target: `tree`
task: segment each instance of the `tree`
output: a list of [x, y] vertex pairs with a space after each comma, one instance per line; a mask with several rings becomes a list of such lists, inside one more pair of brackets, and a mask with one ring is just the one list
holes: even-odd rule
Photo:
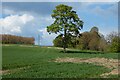
[[107, 47], [107, 42], [104, 37], [104, 35], [100, 34], [101, 38], [99, 44], [99, 50], [102, 51], [106, 51]]
[[98, 28], [94, 26], [94, 27], [91, 28], [90, 32], [97, 32], [98, 34], [99, 30]]
[[88, 50], [96, 50], [105, 51], [106, 47], [107, 43], [106, 45], [106, 40], [104, 39], [104, 35], [103, 35], [99, 33], [99, 29], [96, 27], [92, 27], [90, 31], [89, 32], [85, 32], [81, 33], [81, 37], [79, 38], [79, 42], [77, 46], [78, 48]]
[[66, 50], [67, 41], [69, 40], [66, 39], [67, 35], [71, 34], [73, 36], [78, 36], [79, 34], [79, 29], [80, 31], [83, 27], [83, 20], [82, 22], [76, 13], [76, 11], [72, 10], [72, 7], [65, 5], [61, 4], [55, 7], [57, 8], [54, 10], [53, 9], [53, 14], [51, 15], [53, 19], [55, 19], [54, 23], [49, 26], [47, 26], [47, 32], [52, 33], [57, 33], [55, 34], [59, 33], [64, 35], [62, 36], [63, 38], [63, 43], [64, 45], [63, 44], [64, 52], [66, 52]]
[[108, 51], [113, 52], [120, 52], [120, 35], [119, 37], [120, 33], [116, 32], [113, 31], [114, 32], [110, 32], [112, 33], [108, 34], [106, 38], [108, 47]]
[[110, 46], [110, 51], [115, 52], [120, 52], [120, 37], [117, 36], [113, 38]]
[[61, 34], [57, 36], [53, 41], [55, 47], [63, 47], [63, 43], [62, 38], [63, 35]]
[[[101, 38], [99, 34], [97, 34], [99, 33], [95, 31], [91, 32], [90, 30], [91, 39], [89, 43], [89, 48], [92, 50], [99, 50], [99, 46], [100, 38]], [[93, 28], [92, 27], [92, 29], [93, 29]]]
[[114, 31], [112, 32], [111, 33], [107, 35], [106, 39], [109, 44], [111, 44], [111, 43], [113, 39], [114, 38], [118, 36], [118, 33]]
[[91, 39], [91, 36], [89, 32], [85, 32], [83, 33], [82, 33], [80, 38], [79, 39], [79, 44], [78, 45], [80, 46], [77, 46], [81, 49], [89, 49], [89, 46], [88, 46]]

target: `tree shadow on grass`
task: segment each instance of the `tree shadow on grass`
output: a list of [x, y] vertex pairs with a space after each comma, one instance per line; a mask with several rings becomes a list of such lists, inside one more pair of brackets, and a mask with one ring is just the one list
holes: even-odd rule
[[[74, 51], [70, 50], [67, 50], [65, 53], [79, 53], [92, 54], [104, 54], [104, 52], [91, 51], [76, 51], [72, 50]], [[64, 53], [64, 52], [65, 51], [60, 51], [60, 53]]]

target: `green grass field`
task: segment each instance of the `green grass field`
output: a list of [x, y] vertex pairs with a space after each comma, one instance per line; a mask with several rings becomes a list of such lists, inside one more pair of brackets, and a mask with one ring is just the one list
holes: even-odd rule
[[[58, 63], [54, 61], [57, 58], [62, 58], [66, 57], [75, 58], [86, 58], [84, 59], [91, 58], [96, 58], [94, 57], [103, 58], [114, 59], [118, 59], [118, 53], [104, 53], [88, 51], [69, 50], [68, 53], [64, 53], [60, 52], [63, 50], [59, 49], [43, 47], [32, 47], [22, 46], [15, 45], [11, 46], [3, 46], [2, 49], [2, 54], [3, 62], [2, 60], [3, 74], [3, 78], [98, 78], [102, 77], [100, 75], [104, 73], [110, 72], [112, 70], [103, 66], [97, 65], [90, 63], [80, 63], [64, 62]], [[110, 75], [109, 77], [115, 76], [113, 77], [119, 77], [116, 75]]]

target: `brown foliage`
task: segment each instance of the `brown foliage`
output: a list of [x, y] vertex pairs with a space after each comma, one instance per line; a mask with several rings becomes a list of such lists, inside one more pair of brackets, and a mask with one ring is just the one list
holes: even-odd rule
[[[36, 40], [33, 37], [21, 37], [22, 36], [8, 35], [8, 34], [2, 34], [2, 35], [0, 35], [0, 38], [2, 36], [2, 39], [0, 39], [0, 42], [2, 42], [2, 44], [34, 44], [34, 40]], [[1, 41], [2, 40], [2, 41]]]
[[[92, 30], [89, 32], [85, 32], [80, 35], [82, 35], [79, 39], [79, 44], [78, 45], [80, 46], [77, 46], [81, 49], [90, 50], [95, 50], [100, 51], [98, 50], [103, 51], [105, 51], [106, 47], [106, 40], [105, 40], [103, 35], [100, 35], [97, 29], [96, 30]], [[93, 28], [92, 27], [92, 29], [93, 29]]]

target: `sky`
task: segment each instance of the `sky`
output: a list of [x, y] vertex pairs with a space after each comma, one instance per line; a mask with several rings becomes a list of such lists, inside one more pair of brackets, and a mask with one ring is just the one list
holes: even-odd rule
[[73, 8], [77, 13], [80, 19], [84, 22], [83, 29], [80, 31], [81, 33], [85, 31], [90, 31], [90, 29], [94, 26], [98, 27], [99, 28], [99, 32], [103, 34], [104, 35], [106, 35], [113, 31], [118, 31], [118, 3], [116, 2], [2, 2], [2, 14], [0, 14], [0, 26], [2, 26], [2, 32], [0, 32], [0, 34], [9, 34], [21, 36], [30, 37], [34, 37], [35, 39], [35, 44], [39, 43], [38, 42], [38, 35], [40, 35], [40, 44], [43, 45], [53, 45], [53, 39], [59, 34], [48, 34], [46, 27], [53, 23], [54, 21], [55, 20], [51, 18], [52, 10], [54, 10], [57, 5], [61, 4], [65, 4], [69, 6], [72, 6]]

